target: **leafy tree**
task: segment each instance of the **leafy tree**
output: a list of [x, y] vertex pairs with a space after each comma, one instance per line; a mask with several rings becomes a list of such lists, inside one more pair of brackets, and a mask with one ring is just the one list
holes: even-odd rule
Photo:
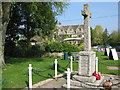
[[[2, 25], [2, 27], [0, 29], [0, 60], [3, 66], [4, 64], [5, 66], [4, 57], [4, 48], [6, 33], [7, 28], [9, 21], [10, 20], [12, 20], [16, 21], [14, 23], [13, 25], [15, 25], [17, 29], [14, 29], [17, 31], [18, 28], [19, 33], [17, 33], [16, 37], [18, 34], [22, 34], [27, 38], [28, 42], [29, 40], [33, 34], [36, 34], [34, 33], [28, 33], [28, 32], [32, 32], [33, 30], [36, 31], [35, 28], [41, 28], [38, 30], [37, 34], [39, 31], [40, 30], [42, 30], [42, 32], [44, 35], [48, 35], [53, 28], [55, 24], [56, 23], [50, 23], [54, 20], [56, 20], [56, 21], [53, 22], [56, 22], [57, 21], [56, 18], [55, 16], [62, 14], [62, 13], [64, 9], [62, 8], [66, 7], [66, 3], [60, 2], [42, 2], [38, 3], [33, 2], [29, 3], [19, 3], [21, 2], [14, 3], [12, 7], [11, 5], [13, 4], [11, 2], [2, 2], [4, 3], [0, 3], [0, 8], [1, 6], [0, 10], [1, 14], [0, 19], [2, 22], [0, 25]], [[9, 18], [10, 9], [12, 9], [11, 11], [15, 11], [14, 8], [14, 7], [18, 7], [19, 10], [15, 13], [19, 13], [17, 17], [13, 19], [14, 15], [16, 14], [13, 14], [14, 12], [11, 13], [12, 16], [10, 16], [11, 19], [10, 19]], [[17, 20], [15, 20], [14, 19], [15, 19], [19, 19], [17, 18], [21, 19], [21, 22], [18, 23]], [[20, 28], [20, 25], [24, 25], [24, 28], [25, 30], [23, 30], [23, 28]], [[12, 33], [10, 30], [10, 32], [8, 31], [7, 33], [8, 35]], [[46, 18], [44, 15], [44, 14], [47, 15], [47, 21]], [[9, 35], [13, 37], [14, 39], [15, 35]], [[53, 25], [50, 28], [49, 24]], [[14, 6], [16, 4], [19, 6]], [[17, 26], [18, 25], [19, 25], [19, 29]], [[27, 34], [25, 33], [26, 31], [27, 30]], [[30, 12], [33, 11], [32, 13]], [[45, 14], [44, 12], [45, 10]], [[15, 24], [17, 23], [17, 25]], [[13, 28], [12, 30], [14, 30]], [[15, 33], [14, 31], [13, 33]], [[27, 15], [29, 16], [26, 16]], [[33, 21], [35, 22], [32, 22]]]
[[109, 42], [109, 35], [107, 29], [107, 27], [103, 33], [103, 45], [105, 45], [105, 46], [109, 44], [108, 40]]
[[94, 39], [94, 43], [98, 45], [99, 44], [103, 44], [102, 41], [103, 37], [102, 39], [103, 29], [100, 25], [97, 25], [95, 28], [94, 35], [95, 35]]
[[[17, 4], [12, 4], [10, 11], [9, 22], [7, 27], [6, 36], [6, 42], [18, 40], [19, 38], [18, 34], [19, 35], [18, 31], [20, 20], [21, 22], [21, 17], [17, 18], [15, 17], [18, 17], [20, 13], [16, 11], [19, 11], [20, 9]], [[14, 12], [14, 13], [13, 14], [13, 12]], [[17, 23], [16, 24], [16, 22], [17, 22]]]
[[110, 45], [114, 46], [119, 45], [120, 40], [119, 42], [120, 39], [119, 38], [120, 33], [116, 32], [118, 31], [114, 31], [110, 34], [110, 38], [109, 41]]
[[[46, 39], [46, 36], [49, 37], [53, 34], [53, 30], [55, 29], [55, 25], [57, 24], [56, 15], [58, 15], [62, 14], [63, 10], [63, 8], [67, 5], [66, 3], [56, 2], [16, 2], [13, 7], [11, 11], [12, 11], [12, 15], [11, 18], [11, 22], [15, 24], [13, 27], [15, 27], [15, 25], [19, 25], [19, 26], [18, 28], [17, 26], [18, 32], [20, 35], [24, 35], [24, 36], [27, 40], [28, 44], [30, 41], [30, 39], [36, 35], [38, 35], [45, 39]], [[19, 22], [16, 20], [15, 19], [21, 20]], [[14, 14], [16, 14], [16, 17], [14, 17]], [[9, 28], [9, 31], [11, 31], [11, 28]], [[14, 7], [16, 10], [16, 11], [13, 9]], [[13, 20], [12, 18], [14, 18], [14, 21], [12, 21]], [[10, 33], [11, 35], [11, 32]]]

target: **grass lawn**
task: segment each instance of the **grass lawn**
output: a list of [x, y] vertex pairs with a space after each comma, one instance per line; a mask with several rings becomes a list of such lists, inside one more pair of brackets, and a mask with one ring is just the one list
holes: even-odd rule
[[[2, 87], [5, 88], [23, 88], [28, 86], [28, 68], [29, 64], [32, 64], [32, 66], [34, 69], [41, 70], [48, 70], [44, 72], [39, 72], [39, 74], [47, 77], [54, 76], [54, 69], [50, 68], [53, 66], [54, 60], [53, 58], [6, 58], [6, 64], [9, 66], [5, 67], [2, 67], [3, 74], [2, 75], [3, 84]], [[58, 59], [59, 67], [60, 65], [58, 72], [58, 74], [63, 73], [61, 72], [66, 71], [67, 68], [71, 66], [69, 66], [68, 64], [70, 60], [64, 60]], [[34, 84], [43, 80], [47, 79], [48, 78], [42, 77], [41, 77], [33, 73], [33, 84]], [[74, 62], [74, 66], [73, 64], [74, 68], [72, 69], [76, 70], [78, 69], [78, 65], [77, 62]], [[68, 65], [66, 68], [64, 69], [60, 67], [65, 67], [67, 65]]]
[[[109, 74], [116, 75], [120, 75], [120, 70], [109, 70], [108, 71], [107, 66], [116, 66], [120, 67], [120, 57], [119, 60], [108, 60], [108, 56], [104, 56], [104, 52], [97, 52], [96, 50], [96, 54], [97, 56], [99, 61], [98, 66], [98, 71], [102, 73], [103, 74]], [[102, 65], [102, 63], [103, 63], [103, 64]]]
[[[39, 74], [44, 76], [49, 77], [51, 76], [53, 77], [54, 76], [54, 69], [51, 68], [53, 66], [54, 63], [54, 58], [7, 58], [5, 59], [6, 63], [8, 66], [7, 67], [2, 67], [2, 71], [3, 71], [2, 78], [3, 79], [3, 85], [2, 86], [3, 86], [3, 88], [25, 88], [25, 87], [28, 87], [28, 66], [29, 66], [29, 64], [32, 64], [32, 66], [34, 69], [37, 69], [37, 70], [48, 70], [44, 72], [39, 72]], [[113, 60], [108, 60], [108, 57], [107, 56], [103, 56], [104, 55], [104, 52], [96, 52], [96, 54], [98, 56], [99, 61], [101, 61], [99, 62], [99, 72], [101, 72], [102, 74], [112, 74], [112, 75], [118, 75], [119, 73], [118, 73], [120, 70], [118, 71], [118, 70], [109, 70], [107, 69], [106, 65], [111, 65], [111, 66], [120, 66], [120, 64], [118, 64], [120, 62], [120, 60], [113, 61]], [[70, 60], [61, 60], [61, 59], [58, 59], [58, 62], [60, 66], [58, 72], [59, 75], [61, 72], [66, 71], [67, 68], [71, 66], [69, 66], [65, 68], [61, 68], [61, 67], [65, 67], [69, 63]], [[45, 77], [39, 76], [33, 73], [33, 77], [32, 77], [33, 78], [33, 84], [37, 83], [38, 82], [42, 81], [48, 78], [45, 78]], [[73, 62], [73, 69], [75, 71], [78, 70], [78, 62]], [[104, 64], [101, 64], [100, 62], [104, 63]], [[104, 64], [106, 64], [105, 66]]]

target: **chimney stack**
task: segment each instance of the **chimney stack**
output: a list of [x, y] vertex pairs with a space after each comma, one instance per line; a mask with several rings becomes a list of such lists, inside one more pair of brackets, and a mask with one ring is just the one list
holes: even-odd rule
[[59, 22], [59, 26], [61, 26], [61, 22]]

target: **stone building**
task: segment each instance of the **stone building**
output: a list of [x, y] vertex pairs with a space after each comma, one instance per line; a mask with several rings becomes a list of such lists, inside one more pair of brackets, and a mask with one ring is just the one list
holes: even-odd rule
[[[59, 21], [58, 32], [57, 34], [61, 37], [65, 35], [69, 35], [70, 38], [81, 38], [81, 40], [79, 41], [72, 41], [77, 44], [77, 43], [81, 43], [83, 41], [84, 35], [84, 28], [83, 30], [84, 26], [85, 25], [71, 25], [61, 26], [61, 24]], [[71, 43], [71, 42], [70, 41], [70, 43]]]

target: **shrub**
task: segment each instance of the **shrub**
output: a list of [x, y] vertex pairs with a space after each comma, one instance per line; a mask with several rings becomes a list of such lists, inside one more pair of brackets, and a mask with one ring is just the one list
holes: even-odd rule
[[84, 43], [81, 43], [79, 47], [81, 52], [82, 51], [84, 50]]
[[68, 55], [71, 55], [71, 52], [79, 52], [79, 50], [77, 46], [69, 45], [71, 44], [66, 43], [54, 42], [56, 43], [52, 43], [46, 46], [46, 51], [49, 52], [68, 52]]
[[49, 52], [62, 52], [63, 50], [63, 48], [62, 43], [57, 42], [53, 42], [55, 43], [52, 43], [46, 46], [46, 51]]
[[22, 47], [24, 46], [19, 45], [15, 47], [13, 51], [13, 55], [12, 53], [11, 57], [41, 57], [45, 52], [45, 47], [39, 45], [31, 46], [30, 45], [28, 46]]
[[50, 55], [49, 58], [54, 58], [55, 56], [54, 55]]
[[60, 58], [60, 56], [57, 56], [57, 58]]
[[14, 52], [16, 48], [15, 43], [12, 41], [7, 41], [5, 44], [5, 56], [13, 56], [14, 54]]
[[19, 41], [18, 42], [18, 46], [20, 46], [22, 48], [27, 49], [28, 45], [29, 46], [26, 40], [21, 40]]

